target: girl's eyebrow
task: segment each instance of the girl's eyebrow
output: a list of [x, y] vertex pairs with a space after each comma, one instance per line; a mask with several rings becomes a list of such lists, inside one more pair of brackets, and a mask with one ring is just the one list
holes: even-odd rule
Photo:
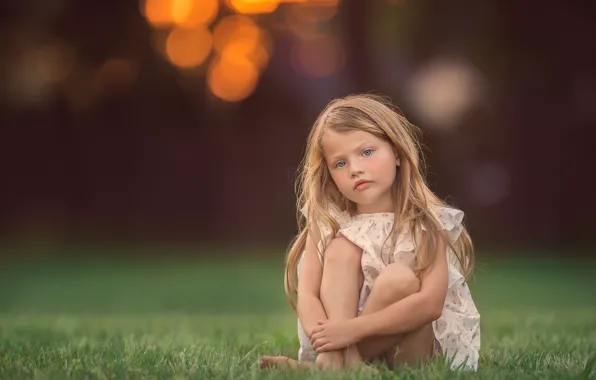
[[375, 144], [371, 141], [365, 140], [365, 141], [358, 145], [355, 149], [355, 150], [359, 150], [367, 146]]
[[[365, 147], [365, 146], [369, 146], [374, 145], [374, 142], [366, 140], [365, 140], [354, 148], [353, 151], [358, 151]], [[336, 154], [332, 156], [331, 155], [329, 159], [333, 161], [338, 160], [338, 159], [343, 157], [345, 155], [343, 154]]]

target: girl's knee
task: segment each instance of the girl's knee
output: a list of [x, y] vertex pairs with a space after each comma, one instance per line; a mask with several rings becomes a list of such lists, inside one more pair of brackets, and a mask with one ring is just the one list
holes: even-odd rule
[[415, 293], [420, 290], [420, 281], [411, 268], [404, 265], [394, 263], [388, 265], [379, 275], [374, 282], [373, 287], [373, 291], [380, 292], [388, 298], [395, 298], [399, 299]]
[[360, 248], [346, 238], [342, 236], [335, 238], [331, 240], [324, 253], [324, 260], [326, 263], [331, 262], [335, 263], [339, 262], [360, 263], [362, 251]]

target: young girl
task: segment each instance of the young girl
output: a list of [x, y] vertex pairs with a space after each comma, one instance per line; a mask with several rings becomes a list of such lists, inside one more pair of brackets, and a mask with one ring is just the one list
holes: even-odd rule
[[415, 127], [381, 98], [369, 95], [354, 95], [331, 102], [317, 119], [310, 133], [298, 185], [301, 231], [288, 253], [285, 274], [286, 292], [298, 316], [298, 332], [300, 343], [298, 361], [285, 357], [261, 357], [260, 367], [300, 367], [337, 368], [381, 359], [391, 368], [400, 364], [413, 364], [436, 355], [443, 355], [454, 368], [477, 369], [480, 343], [479, 315], [465, 281], [472, 269], [474, 258], [471, 240], [462, 223], [463, 212], [447, 206], [430, 191], [423, 178]]

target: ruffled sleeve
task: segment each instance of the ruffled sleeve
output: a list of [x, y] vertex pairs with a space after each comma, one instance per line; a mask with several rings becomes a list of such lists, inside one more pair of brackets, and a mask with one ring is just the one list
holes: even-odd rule
[[463, 223], [464, 215], [463, 211], [453, 208], [443, 207], [438, 210], [438, 217], [443, 227], [447, 232], [447, 234], [452, 242], [457, 241], [463, 230]]
[[[319, 253], [319, 259], [322, 263], [323, 259], [322, 254], [324, 247], [328, 245], [335, 236], [334, 235], [331, 226], [323, 222], [319, 222], [318, 225], [319, 231], [321, 234], [321, 238], [317, 245]], [[331, 215], [340, 226], [344, 226], [350, 222], [350, 218], [347, 212], [343, 212], [333, 207], [328, 210]], [[308, 213], [309, 205], [310, 204], [306, 203], [299, 211], [303, 214], [305, 218], [309, 217]]]
[[[456, 242], [463, 230], [463, 223], [464, 215], [463, 211], [454, 208], [446, 207], [442, 207], [437, 210], [437, 216], [443, 228], [446, 232], [451, 242]], [[426, 230], [426, 226], [422, 226], [422, 230]]]
[[[439, 219], [452, 243], [455, 243], [459, 238], [464, 228], [463, 223], [464, 215], [463, 211], [452, 208], [444, 207], [439, 210], [438, 215]], [[447, 248], [447, 258], [450, 265], [450, 282], [463, 282], [463, 268], [457, 257], [451, 248]], [[452, 273], [454, 268], [458, 273]]]
[[[464, 228], [463, 224], [464, 212], [458, 209], [447, 207], [442, 207], [437, 210], [437, 216], [442, 226], [451, 242], [454, 243], [458, 240]], [[457, 257], [451, 249], [447, 249], [447, 255], [448, 261], [456, 270], [459, 275], [456, 277], [462, 277], [463, 269]], [[421, 226], [423, 230], [427, 229], [423, 226]], [[450, 275], [450, 280], [454, 277]]]

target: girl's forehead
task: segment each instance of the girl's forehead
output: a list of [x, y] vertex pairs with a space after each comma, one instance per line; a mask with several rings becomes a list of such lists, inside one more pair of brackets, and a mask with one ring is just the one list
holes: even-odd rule
[[378, 143], [383, 141], [371, 133], [359, 130], [344, 132], [339, 132], [332, 130], [326, 130], [321, 137], [321, 147], [325, 154], [334, 154], [345, 151], [349, 151], [357, 148], [361, 145], [369, 143]]

